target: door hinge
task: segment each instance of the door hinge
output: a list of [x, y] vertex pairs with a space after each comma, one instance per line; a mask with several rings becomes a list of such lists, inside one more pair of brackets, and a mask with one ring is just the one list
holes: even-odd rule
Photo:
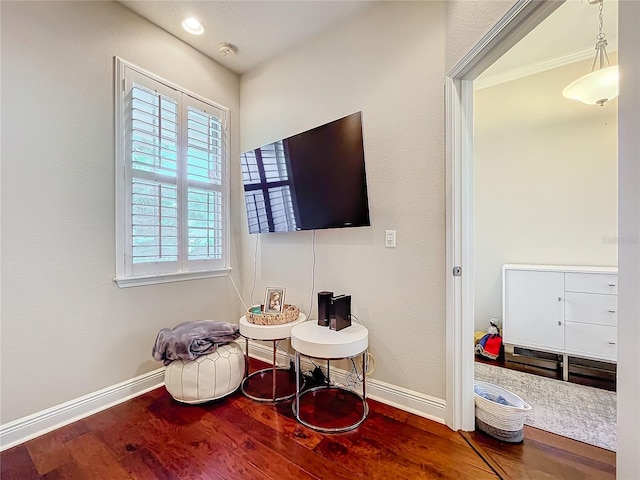
[[454, 266], [453, 269], [452, 274], [453, 272], [453, 276], [457, 276], [455, 277], [461, 276], [461, 267], [459, 266]]

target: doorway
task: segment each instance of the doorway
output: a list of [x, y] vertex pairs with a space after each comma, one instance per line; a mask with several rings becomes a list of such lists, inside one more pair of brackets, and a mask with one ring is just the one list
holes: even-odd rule
[[[469, 228], [470, 186], [473, 150], [471, 144], [472, 81], [492, 63], [558, 7], [560, 2], [519, 1], [449, 73], [446, 79], [446, 146], [447, 204], [446, 217], [447, 273], [447, 423], [452, 429], [474, 430], [473, 373], [473, 351], [468, 345], [473, 335], [472, 270], [472, 233]], [[640, 193], [637, 188], [640, 168], [637, 163], [640, 147], [636, 132], [640, 130], [640, 85], [633, 81], [640, 73], [640, 60], [637, 55], [637, 46], [640, 39], [640, 6], [635, 2], [621, 2], [619, 6], [620, 64], [625, 70], [629, 80], [621, 82], [619, 117], [619, 239], [619, 276], [620, 280], [619, 303], [618, 386], [618, 419], [618, 443], [617, 470], [619, 475], [631, 475], [640, 468], [640, 461], [635, 451], [639, 437], [640, 414], [637, 410], [637, 393], [639, 388], [637, 344], [640, 340], [637, 317], [640, 312], [640, 265], [637, 260], [640, 256], [638, 215], [640, 211]]]
[[[474, 271], [474, 331], [486, 331], [491, 317], [502, 328], [507, 351], [504, 356], [486, 366], [475, 365], [475, 380], [490, 381], [519, 395], [535, 408], [526, 414], [527, 425], [615, 451], [616, 395], [579, 384], [608, 379], [609, 390], [615, 390], [616, 288], [603, 283], [604, 293], [564, 293], [564, 278], [585, 278], [617, 285], [617, 245], [611, 240], [617, 233], [617, 97], [601, 106], [589, 105], [562, 97], [563, 88], [591, 70], [598, 21], [598, 5], [567, 1], [474, 80], [473, 185]], [[617, 64], [617, 1], [605, 0], [602, 11], [611, 64]], [[554, 378], [544, 382], [532, 375]], [[581, 301], [590, 304], [575, 312]], [[513, 315], [505, 317], [504, 304]], [[565, 40], [567, 28], [571, 31], [570, 39]], [[562, 355], [566, 347], [573, 355]], [[562, 384], [563, 373], [570, 384]], [[587, 363], [584, 358], [601, 361]], [[607, 308], [596, 303], [607, 302]]]
[[473, 387], [474, 377], [474, 354], [471, 340], [474, 334], [474, 293], [473, 172], [473, 81], [491, 65], [559, 7], [562, 2], [525, 0], [517, 3], [449, 73], [445, 82], [447, 207], [446, 215], [447, 279], [447, 361], [451, 368], [447, 377], [447, 416], [446, 421], [450, 428], [471, 431], [475, 426]]

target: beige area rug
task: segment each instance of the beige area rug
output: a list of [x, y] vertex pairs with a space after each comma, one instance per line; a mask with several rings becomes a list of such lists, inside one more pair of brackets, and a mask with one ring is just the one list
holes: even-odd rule
[[571, 383], [475, 362], [475, 379], [496, 385], [516, 394], [533, 407], [525, 416], [524, 423], [530, 426], [613, 451], [616, 451], [616, 422], [617, 406], [616, 393], [596, 388]]

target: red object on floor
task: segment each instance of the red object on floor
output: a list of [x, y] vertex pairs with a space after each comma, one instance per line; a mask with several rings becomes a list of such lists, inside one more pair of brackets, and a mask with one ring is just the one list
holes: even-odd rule
[[502, 339], [500, 335], [494, 334], [486, 334], [478, 343], [475, 348], [476, 352], [485, 357], [494, 360], [498, 358], [502, 344]]

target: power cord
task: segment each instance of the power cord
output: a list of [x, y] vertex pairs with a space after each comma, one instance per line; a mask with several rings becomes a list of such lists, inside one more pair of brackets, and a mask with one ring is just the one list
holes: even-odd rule
[[346, 382], [348, 386], [354, 389], [363, 382], [363, 377], [358, 371], [354, 358], [351, 358], [352, 365], [352, 369], [346, 377]]
[[315, 281], [316, 259], [316, 230], [313, 230], [312, 243], [312, 260], [313, 258], [312, 265], [312, 286], [310, 296], [309, 308], [307, 316], [307, 320], [311, 319], [311, 315], [313, 311], [313, 302], [315, 286]]
[[351, 358], [352, 366], [351, 371], [347, 374], [346, 378], [346, 382], [349, 387], [353, 389], [363, 383], [364, 375], [368, 376], [372, 375], [375, 370], [376, 366], [375, 357], [369, 352], [367, 352], [366, 367], [366, 371], [363, 364], [360, 372], [359, 372], [355, 362], [355, 358]]
[[254, 295], [256, 283], [257, 273], [257, 263], [258, 247], [260, 234], [256, 234], [256, 237], [254, 253], [254, 271], [252, 287], [250, 296], [250, 300], [254, 305]]
[[[257, 234], [256, 237], [254, 256], [254, 270], [253, 283], [251, 292], [250, 297], [250, 301], [253, 303], [254, 302], [253, 297], [256, 283], [257, 271], [257, 262], [258, 244], [258, 240], [259, 234]], [[248, 310], [248, 306], [244, 301], [242, 297], [230, 271], [228, 275], [239, 299], [247, 312]]]
[[315, 366], [313, 370], [306, 371], [302, 373], [305, 379], [305, 389], [320, 386], [324, 386], [329, 384], [325, 374], [319, 366]]
[[245, 309], [245, 311], [248, 311], [248, 307], [247, 306], [243, 300], [241, 296], [237, 286], [231, 274], [231, 272], [230, 271], [228, 275], [233, 285], [239, 299], [243, 305]]
[[[376, 367], [375, 357], [369, 352], [367, 352], [367, 367], [365, 372], [363, 365], [359, 370], [354, 358], [351, 358], [352, 367], [345, 377], [345, 384], [338, 383], [333, 379], [327, 380], [326, 376], [321, 367], [314, 363], [312, 359], [309, 359], [313, 365], [313, 369], [302, 372], [301, 374], [305, 379], [305, 388], [310, 388], [318, 386], [323, 386], [327, 385], [339, 387], [347, 387], [351, 389], [355, 389], [363, 383], [364, 379], [364, 375], [368, 376], [372, 375]], [[291, 364], [293, 370], [293, 361]]]
[[375, 371], [376, 367], [376, 362], [375, 358], [371, 352], [367, 352], [367, 368], [366, 372], [365, 372], [367, 376], [371, 376]]
[[289, 360], [289, 364], [290, 368], [292, 367], [294, 363], [291, 355], [290, 352], [281, 346], [279, 341], [276, 341], [276, 348], [283, 352], [288, 356]]
[[320, 367], [317, 367], [313, 370], [312, 374], [312, 378], [316, 381], [315, 382], [319, 384], [323, 384], [326, 383], [326, 377], [324, 373]]

